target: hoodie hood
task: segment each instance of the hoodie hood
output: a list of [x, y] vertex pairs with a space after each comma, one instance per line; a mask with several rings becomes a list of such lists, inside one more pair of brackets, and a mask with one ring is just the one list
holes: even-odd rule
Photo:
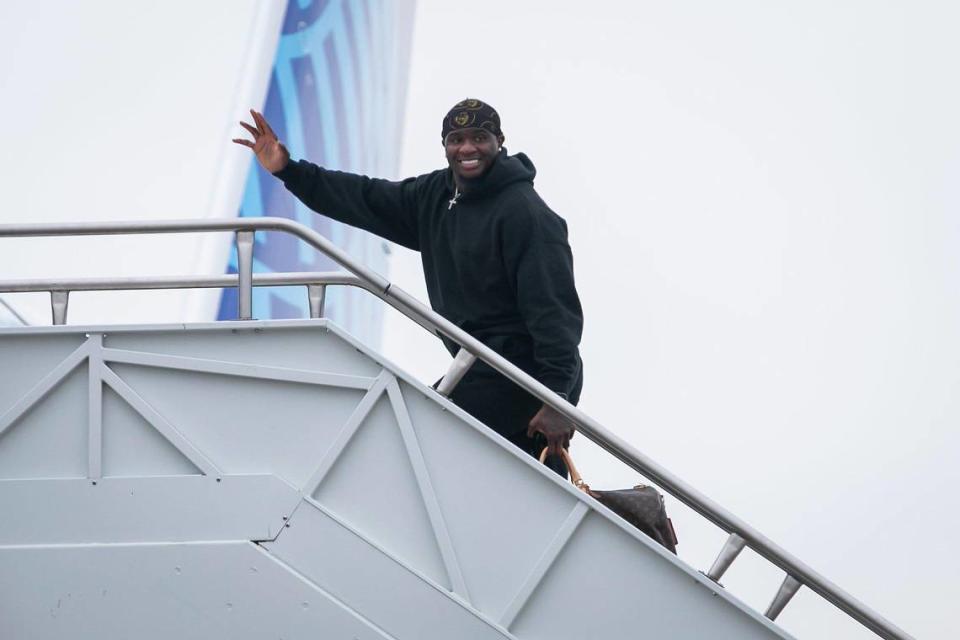
[[[503, 147], [498, 154], [495, 161], [487, 173], [477, 178], [465, 180], [465, 188], [460, 199], [469, 200], [479, 199], [498, 193], [507, 187], [517, 182], [527, 182], [532, 184], [536, 175], [536, 170], [531, 160], [523, 153], [519, 153], [512, 156], [508, 155], [507, 149]], [[452, 170], [447, 169], [446, 180], [452, 194], [455, 184]]]

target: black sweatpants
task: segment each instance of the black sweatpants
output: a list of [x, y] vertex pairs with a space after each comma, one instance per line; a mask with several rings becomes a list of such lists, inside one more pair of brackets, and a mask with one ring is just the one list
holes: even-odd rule
[[[538, 458], [546, 444], [545, 438], [537, 432], [532, 438], [527, 436], [528, 423], [542, 406], [542, 402], [531, 395], [503, 376], [478, 361], [455, 388], [449, 399], [533, 457]], [[567, 478], [567, 469], [560, 456], [549, 456], [544, 463], [562, 477]], [[581, 372], [573, 390], [569, 394], [569, 401], [576, 406], [582, 387], [582, 367]]]

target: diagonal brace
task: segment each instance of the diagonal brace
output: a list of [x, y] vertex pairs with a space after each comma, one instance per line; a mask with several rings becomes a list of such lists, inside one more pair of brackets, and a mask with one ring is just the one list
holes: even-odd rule
[[101, 365], [101, 379], [187, 458], [205, 475], [219, 475], [220, 471], [213, 463], [182, 434], [115, 373], [107, 365]]
[[85, 342], [70, 354], [45, 376], [16, 403], [0, 416], [0, 436], [54, 389], [77, 367], [86, 360], [90, 352], [90, 342]]

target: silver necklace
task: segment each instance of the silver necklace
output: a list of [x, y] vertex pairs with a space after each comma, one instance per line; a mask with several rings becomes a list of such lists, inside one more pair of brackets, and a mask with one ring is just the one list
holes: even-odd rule
[[448, 212], [456, 203], [457, 205], [457, 200], [461, 194], [460, 193], [458, 187], [455, 186], [455, 192], [453, 198], [449, 200]]

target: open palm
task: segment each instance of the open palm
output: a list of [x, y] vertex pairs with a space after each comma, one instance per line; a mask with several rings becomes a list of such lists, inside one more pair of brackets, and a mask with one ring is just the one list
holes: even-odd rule
[[289, 152], [279, 140], [262, 114], [251, 109], [250, 112], [254, 121], [253, 125], [241, 121], [240, 124], [253, 136], [253, 141], [241, 138], [234, 138], [233, 142], [252, 149], [260, 165], [270, 173], [275, 173], [286, 167], [290, 158]]

